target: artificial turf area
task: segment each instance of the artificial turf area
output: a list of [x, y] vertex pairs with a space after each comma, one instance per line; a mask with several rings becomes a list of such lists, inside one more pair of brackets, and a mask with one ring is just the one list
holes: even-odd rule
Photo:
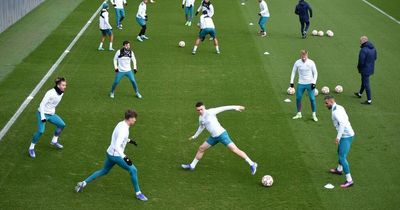
[[[184, 26], [184, 17], [180, 2], [159, 0], [154, 4], [148, 4], [148, 41], [141, 43], [134, 41], [139, 28], [134, 19], [139, 1], [130, 0], [127, 5], [123, 31], [114, 29], [116, 50], [126, 38], [132, 41], [139, 72], [136, 76], [143, 100], [135, 98], [132, 88], [125, 78], [116, 89], [115, 99], [110, 99], [108, 95], [114, 76], [112, 60], [114, 52], [97, 52], [99, 38], [98, 17], [91, 25], [57, 69], [52, 78], [61, 75], [68, 79], [68, 88], [56, 111], [68, 125], [59, 139], [65, 149], [56, 151], [49, 143], [55, 126], [49, 124], [36, 149], [37, 159], [31, 159], [28, 155], [29, 140], [36, 129], [35, 112], [45, 92], [53, 86], [52, 79], [47, 82], [0, 143], [0, 209], [230, 209], [396, 209], [400, 207], [399, 129], [400, 124], [397, 93], [400, 76], [399, 25], [361, 1], [335, 0], [309, 1], [314, 10], [310, 29], [334, 30], [334, 38], [310, 36], [304, 40], [300, 38], [298, 18], [292, 13], [297, 1], [271, 0], [267, 2], [271, 13], [267, 26], [269, 34], [267, 38], [257, 36], [258, 5], [256, 1], [247, 1], [246, 6], [241, 6], [240, 1], [214, 0], [215, 13], [214, 20], [222, 54], [216, 55], [211, 42], [207, 40], [200, 46], [196, 55], [191, 55], [191, 49], [198, 32], [195, 24], [190, 27]], [[355, 185], [348, 189], [340, 189], [339, 185], [345, 178], [328, 174], [327, 170], [337, 164], [335, 139], [336, 133], [331, 121], [330, 112], [323, 105], [323, 96], [317, 96], [318, 123], [312, 121], [307, 96], [303, 100], [303, 119], [294, 121], [290, 118], [295, 114], [295, 98], [286, 94], [293, 62], [299, 57], [299, 51], [304, 48], [310, 51], [310, 58], [316, 62], [319, 74], [317, 87], [328, 86], [332, 89], [338, 84], [344, 87], [343, 94], [334, 94], [339, 104], [345, 106], [356, 135], [349, 156], [351, 170]], [[85, 0], [28, 56], [0, 81], [0, 127], [4, 126], [20, 105], [98, 7], [102, 1]], [[194, 142], [186, 140], [197, 130], [198, 116], [193, 106], [198, 99], [204, 101], [208, 107], [236, 104], [246, 106], [246, 112], [227, 112], [219, 115], [220, 122], [229, 132], [235, 143], [259, 164], [257, 174], [253, 177], [246, 162], [232, 154], [220, 144], [209, 150], [193, 172], [181, 170], [180, 164], [190, 162], [199, 146], [207, 136], [206, 131]], [[79, 194], [73, 191], [74, 185], [102, 166], [113, 128], [123, 117], [123, 111], [134, 107], [139, 113], [137, 124], [131, 130], [131, 135], [138, 141], [139, 147], [128, 145], [125, 153], [131, 157], [138, 170], [140, 184], [149, 201], [144, 203], [135, 199], [128, 173], [116, 167], [107, 175], [91, 183]], [[363, 106], [352, 94], [359, 89], [360, 77], [356, 69], [360, 35], [367, 35], [378, 50], [376, 73], [371, 79], [373, 95], [373, 106]], [[265, 173], [274, 176], [274, 185], [269, 188], [261, 187], [260, 180]], [[332, 191], [322, 188], [328, 182], [336, 186]], [[185, 49], [176, 46], [181, 39], [187, 43]], [[114, 10], [110, 9], [111, 23], [115, 27]], [[383, 7], [394, 4], [388, 0], [380, 3]], [[284, 98], [290, 98], [293, 103], [283, 103]]]

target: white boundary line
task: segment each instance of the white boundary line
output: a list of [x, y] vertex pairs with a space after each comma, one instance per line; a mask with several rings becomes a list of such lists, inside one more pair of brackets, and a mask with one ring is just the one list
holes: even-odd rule
[[381, 13], [389, 18], [398, 24], [400, 24], [400, 21], [391, 16], [385, 12], [374, 5], [366, 0], [362, 0], [362, 1], [370, 6]]
[[99, 7], [89, 20], [83, 27], [69, 45], [66, 49], [52, 66], [41, 80], [32, 91], [29, 95], [23, 102], [15, 113], [7, 123], [2, 129], [0, 132], [0, 141], [1, 141], [8, 131], [28, 105], [49, 78], [57, 68], [59, 65], [70, 51], [86, 30], [100, 11], [102, 7], [102, 5], [99, 6]]

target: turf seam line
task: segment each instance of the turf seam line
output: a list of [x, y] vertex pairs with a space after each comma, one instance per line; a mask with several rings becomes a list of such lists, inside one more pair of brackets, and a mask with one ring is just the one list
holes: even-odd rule
[[54, 72], [62, 61], [63, 61], [66, 56], [71, 50], [72, 48], [80, 38], [87, 29], [97, 15], [100, 11], [102, 7], [103, 2], [87, 22], [81, 29], [79, 32], [57, 60], [52, 66], [41, 80], [32, 91], [29, 95], [23, 102], [18, 109], [7, 123], [2, 129], [0, 132], [0, 140], [1, 142], [3, 138], [11, 127], [26, 108], [42, 87], [44, 84]]
[[386, 16], [390, 19], [397, 23], [398, 24], [400, 24], [400, 21], [391, 16], [382, 10], [366, 0], [362, 0], [362, 1], [370, 6], [381, 13]]

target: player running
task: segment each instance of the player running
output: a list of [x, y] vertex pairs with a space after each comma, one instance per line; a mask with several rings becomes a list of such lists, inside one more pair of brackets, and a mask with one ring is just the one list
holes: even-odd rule
[[124, 5], [127, 6], [127, 4], [126, 0], [110, 0], [113, 5], [115, 9], [116, 15], [116, 21], [117, 27], [118, 29], [122, 29], [122, 21], [125, 17]]
[[183, 0], [182, 3], [182, 9], [185, 9], [185, 15], [186, 21], [185, 25], [190, 26], [191, 26], [192, 21], [193, 17], [194, 7], [195, 0]]
[[194, 48], [193, 49], [192, 54], [195, 55], [198, 47], [200, 44], [200, 42], [203, 42], [206, 36], [209, 34], [214, 41], [214, 44], [216, 51], [217, 54], [221, 54], [220, 53], [218, 42], [218, 38], [217, 40], [216, 35], [215, 26], [211, 17], [209, 16], [208, 15], [206, 9], [204, 12], [203, 10], [203, 15], [200, 16], [200, 20], [199, 25], [200, 29], [201, 29], [199, 33], [199, 37], [196, 39]]
[[47, 91], [39, 106], [38, 110], [36, 114], [38, 129], [36, 133], [33, 136], [29, 150], [29, 154], [31, 158], [35, 158], [36, 156], [34, 148], [42, 134], [44, 133], [45, 129], [46, 122], [49, 122], [57, 126], [56, 127], [55, 132], [50, 144], [59, 149], [61, 149], [64, 147], [58, 141], [59, 136], [65, 127], [65, 123], [60, 116], [55, 113], [55, 109], [61, 100], [67, 85], [66, 79], [62, 77], [57, 77], [55, 81], [55, 86], [52, 90]]
[[201, 133], [205, 129], [209, 130], [210, 135], [208, 139], [200, 146], [194, 159], [191, 164], [182, 164], [181, 166], [183, 169], [194, 170], [197, 164], [203, 156], [206, 150], [220, 142], [230, 149], [234, 153], [241, 157], [250, 165], [251, 173], [253, 176], [256, 172], [257, 168], [257, 163], [253, 162], [247, 155], [247, 154], [238, 148], [233, 142], [230, 138], [227, 132], [221, 125], [218, 120], [216, 115], [222, 112], [230, 110], [235, 110], [241, 112], [245, 110], [245, 107], [241, 106], [225, 106], [216, 108], [206, 109], [205, 105], [201, 101], [196, 104], [196, 110], [199, 114], [199, 123], [200, 125], [196, 133], [188, 139], [191, 140], [196, 139]]
[[100, 31], [102, 32], [102, 36], [100, 44], [98, 48], [99, 51], [104, 51], [103, 44], [107, 35], [110, 39], [109, 48], [110, 51], [114, 51], [113, 46], [112, 48], [113, 37], [112, 28], [109, 22], [109, 14], [108, 10], [109, 6], [107, 3], [103, 3], [101, 13], [100, 11], [99, 23]]
[[348, 116], [344, 108], [336, 103], [334, 97], [330, 96], [325, 96], [325, 105], [328, 109], [332, 110], [332, 120], [335, 127], [337, 131], [337, 135], [335, 141], [338, 146], [338, 150], [337, 150], [339, 158], [338, 163], [338, 168], [330, 169], [330, 173], [335, 174], [342, 175], [344, 171], [346, 177], [346, 181], [341, 185], [342, 188], [346, 188], [351, 187], [354, 183], [351, 176], [350, 171], [349, 164], [346, 158], [350, 150], [350, 147], [353, 140], [355, 134], [349, 121]]
[[129, 127], [134, 125], [136, 121], [137, 117], [137, 113], [132, 110], [127, 110], [125, 113], [125, 119], [117, 124], [112, 134], [111, 139], [111, 143], [107, 150], [106, 155], [106, 159], [103, 168], [95, 172], [84, 180], [85, 181], [78, 182], [75, 188], [76, 192], [82, 192], [83, 188], [88, 184], [97, 178], [107, 174], [112, 168], [116, 164], [125, 170], [129, 172], [136, 196], [136, 198], [142, 201], [148, 201], [147, 197], [141, 192], [138, 181], [137, 170], [133, 164], [131, 160], [124, 152], [127, 143], [131, 143], [136, 145], [136, 142], [129, 139]]
[[306, 89], [310, 98], [312, 113], [312, 118], [315, 122], [319, 121], [316, 115], [316, 104], [314, 92], [316, 85], [318, 74], [316, 66], [313, 60], [308, 59], [308, 52], [305, 50], [300, 50], [300, 59], [295, 62], [291, 75], [290, 83], [290, 87], [294, 88], [294, 78], [297, 71], [299, 75], [298, 86], [296, 92], [297, 114], [292, 119], [298, 119], [302, 118], [301, 109], [302, 111], [302, 103], [301, 105], [302, 96]]
[[136, 17], [137, 24], [138, 23], [141, 27], [141, 29], [137, 37], [137, 40], [141, 42], [145, 41], [143, 40], [148, 40], [149, 38], [145, 35], [147, 27], [146, 24], [148, 17], [146, 12], [147, 8], [147, 0], [141, 0], [143, 1], [139, 4], [138, 11]]
[[[113, 59], [115, 71], [116, 73], [114, 81], [111, 89], [110, 96], [112, 98], [114, 98], [114, 93], [116, 88], [123, 76], [127, 76], [130, 81], [136, 94], [136, 97], [140, 99], [142, 98], [141, 94], [139, 92], [137, 84], [135, 78], [134, 73], [136, 74], [138, 70], [137, 69], [137, 65], [135, 56], [133, 52], [130, 48], [130, 42], [128, 41], [124, 41], [123, 44], [123, 48], [117, 51]], [[133, 63], [134, 69], [133, 67], [134, 74], [132, 71], [131, 64], [131, 60]]]
[[270, 15], [267, 4], [264, 0], [258, 0], [259, 2], [260, 11], [259, 14], [260, 18], [258, 23], [260, 27], [261, 31], [260, 32], [260, 36], [263, 37], [267, 36], [267, 34], [266, 30], [265, 25], [268, 20], [270, 16]]

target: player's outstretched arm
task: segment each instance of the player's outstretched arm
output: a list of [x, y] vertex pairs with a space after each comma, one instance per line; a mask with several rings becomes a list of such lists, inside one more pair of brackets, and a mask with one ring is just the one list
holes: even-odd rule
[[243, 106], [233, 105], [229, 105], [231, 106], [225, 106], [209, 109], [208, 111], [214, 114], [217, 114], [225, 111], [232, 110], [240, 111], [241, 112], [245, 110], [245, 107]]

